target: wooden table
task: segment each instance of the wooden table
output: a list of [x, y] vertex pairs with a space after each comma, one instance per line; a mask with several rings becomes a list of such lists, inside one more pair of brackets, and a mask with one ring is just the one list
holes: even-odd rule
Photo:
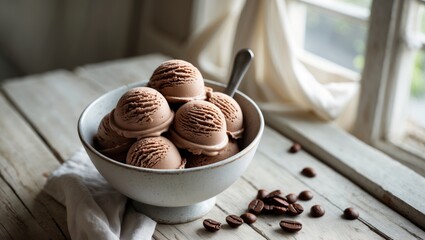
[[[62, 70], [11, 80], [2, 85], [0, 96], [0, 175], [1, 204], [0, 209], [0, 239], [68, 239], [65, 208], [42, 191], [47, 175], [81, 147], [77, 134], [77, 119], [85, 106], [100, 95], [119, 86], [149, 78], [154, 68], [168, 58], [161, 55], [148, 55], [141, 57], [85, 66], [77, 69], [73, 72]], [[204, 230], [201, 219], [186, 224], [174, 225], [158, 225], [154, 235], [154, 239], [341, 239], [425, 239], [425, 232], [377, 200], [335, 171], [304, 151], [293, 154], [286, 152], [293, 142], [267, 126], [252, 164], [244, 175], [226, 191], [218, 195], [216, 206], [205, 217], [225, 222], [225, 217], [229, 214], [239, 215], [246, 211], [247, 205], [256, 195], [258, 189], [262, 188], [270, 190], [280, 189], [287, 193], [298, 193], [303, 190], [311, 190], [314, 194], [314, 199], [301, 203], [306, 211], [294, 219], [303, 223], [303, 229], [295, 234], [284, 233], [279, 226], [282, 216], [263, 215], [251, 226], [245, 224], [237, 229], [231, 229], [224, 224], [223, 229], [216, 233], [209, 233]], [[360, 219], [351, 221], [342, 219], [343, 210], [351, 205], [360, 211]], [[321, 204], [326, 210], [326, 214], [320, 218], [309, 217], [309, 208], [315, 204]], [[316, 169], [319, 174], [314, 178], [306, 178], [300, 174], [301, 169], [309, 165]]]

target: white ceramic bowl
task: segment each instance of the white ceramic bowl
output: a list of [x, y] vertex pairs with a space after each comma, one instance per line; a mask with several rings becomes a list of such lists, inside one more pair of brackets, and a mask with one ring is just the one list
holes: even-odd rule
[[[114, 108], [121, 95], [129, 89], [138, 86], [145, 86], [147, 81], [117, 88], [105, 94], [94, 101], [82, 112], [78, 124], [78, 132], [81, 141], [92, 162], [103, 177], [118, 191], [134, 200], [135, 207], [160, 222], [173, 223], [186, 222], [200, 217], [208, 212], [213, 206], [215, 202], [215, 196], [229, 187], [244, 173], [254, 156], [264, 129], [264, 122], [262, 114], [257, 105], [248, 97], [241, 92], [237, 91], [234, 97], [241, 107], [244, 115], [244, 124], [245, 130], [241, 150], [238, 154], [219, 162], [210, 165], [188, 169], [170, 170], [146, 169], [121, 163], [104, 156], [93, 147], [93, 139], [102, 118]], [[224, 90], [224, 85], [206, 80], [206, 86], [212, 87], [216, 91]]]

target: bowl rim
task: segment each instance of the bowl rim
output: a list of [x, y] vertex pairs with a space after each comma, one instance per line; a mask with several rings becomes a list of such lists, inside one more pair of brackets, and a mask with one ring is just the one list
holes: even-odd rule
[[[202, 166], [190, 168], [178, 169], [157, 169], [145, 168], [134, 166], [124, 163], [119, 162], [106, 156], [101, 153], [85, 140], [82, 135], [82, 123], [88, 112], [90, 108], [98, 102], [108, 94], [112, 92], [141, 86], [145, 86], [148, 80], [143, 80], [133, 83], [124, 85], [108, 91], [104, 93], [88, 104], [84, 109], [80, 115], [77, 125], [77, 129], [80, 140], [86, 149], [88, 149], [94, 153], [101, 159], [106, 162], [126, 169], [131, 170], [148, 173], [173, 174], [180, 174], [184, 173], [193, 172], [203, 171], [209, 169], [219, 168], [220, 167], [228, 164], [238, 159], [249, 151], [257, 145], [256, 143], [260, 141], [264, 130], [264, 118], [262, 113], [260, 109], [256, 103], [249, 97], [245, 94], [238, 90], [235, 92], [240, 95], [248, 101], [254, 107], [257, 112], [259, 116], [260, 123], [259, 124], [259, 130], [254, 138], [244, 149], [240, 151], [236, 154], [224, 160], [214, 163]], [[225, 88], [227, 86], [222, 83], [206, 79], [203, 80], [210, 85], [214, 85]], [[89, 155], [90, 160], [93, 161]]]

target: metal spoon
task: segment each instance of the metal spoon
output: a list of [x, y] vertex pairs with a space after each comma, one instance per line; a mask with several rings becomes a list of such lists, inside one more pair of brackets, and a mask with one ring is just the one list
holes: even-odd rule
[[235, 57], [232, 70], [228, 84], [225, 93], [230, 96], [233, 97], [240, 83], [244, 76], [247, 71], [251, 61], [254, 57], [254, 53], [249, 49], [241, 49], [237, 54]]

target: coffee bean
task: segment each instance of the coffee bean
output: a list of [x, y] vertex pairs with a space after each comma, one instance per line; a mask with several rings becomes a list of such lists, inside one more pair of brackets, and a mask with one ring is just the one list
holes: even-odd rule
[[235, 228], [236, 228], [243, 224], [244, 222], [244, 221], [241, 217], [234, 215], [229, 215], [226, 217], [226, 221], [230, 227]]
[[302, 223], [292, 220], [286, 219], [284, 219], [280, 221], [280, 226], [284, 231], [291, 232], [296, 232], [301, 230], [302, 228]]
[[273, 206], [272, 208], [272, 212], [277, 215], [281, 215], [286, 213], [288, 209], [288, 208], [280, 206]]
[[279, 190], [275, 190], [271, 192], [264, 197], [264, 199], [270, 199], [277, 196], [279, 196], [283, 193]]
[[304, 210], [302, 206], [301, 205], [297, 203], [292, 203], [294, 204], [290, 204], [288, 208], [288, 212], [293, 215], [297, 215], [301, 214]]
[[244, 221], [245, 223], [250, 224], [254, 223], [257, 219], [256, 215], [253, 214], [248, 212], [246, 213], [245, 213], [240, 216]]
[[291, 193], [287, 195], [286, 196], [287, 202], [289, 203], [293, 203], [297, 201], [298, 199], [297, 195], [292, 193]]
[[284, 199], [280, 197], [273, 197], [270, 201], [273, 205], [285, 207], [287, 208], [289, 205], [289, 203]]
[[256, 199], [252, 200], [249, 204], [248, 208], [249, 212], [250, 212], [257, 215], [257, 214], [261, 213], [262, 209], [263, 209], [264, 205], [263, 201], [259, 199]]
[[301, 172], [304, 176], [309, 177], [311, 178], [316, 176], [317, 175], [316, 171], [312, 168], [311, 167], [307, 167], [303, 169], [302, 170]]
[[257, 197], [255, 198], [262, 200], [263, 200], [268, 193], [265, 189], [259, 189], [257, 195]]
[[310, 215], [313, 217], [321, 217], [325, 214], [325, 210], [322, 206], [318, 205], [315, 205], [311, 207], [310, 211]]
[[304, 190], [306, 191], [302, 191], [298, 196], [298, 199], [303, 200], [305, 201], [310, 200], [313, 198], [313, 193], [311, 191], [307, 190]]
[[206, 219], [203, 221], [203, 225], [205, 229], [211, 232], [215, 232], [221, 229], [221, 223], [211, 219]]
[[358, 211], [351, 207], [344, 210], [344, 216], [346, 219], [353, 220], [357, 219], [359, 216], [359, 215]]
[[296, 153], [301, 150], [301, 145], [299, 143], [295, 143], [290, 147], [289, 152], [292, 153]]
[[262, 213], [268, 214], [272, 213], [275, 206], [267, 204], [265, 204], [263, 208]]

